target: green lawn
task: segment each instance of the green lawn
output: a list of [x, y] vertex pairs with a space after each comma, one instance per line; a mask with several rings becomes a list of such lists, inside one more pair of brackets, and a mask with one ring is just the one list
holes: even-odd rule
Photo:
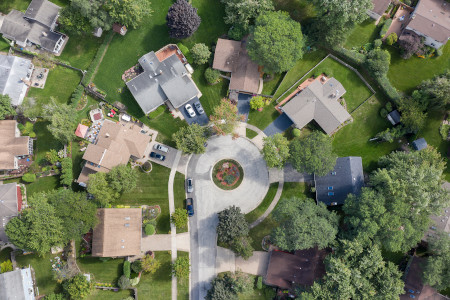
[[246, 128], [246, 137], [250, 139], [251, 139], [257, 136], [258, 134], [258, 133], [248, 128]]
[[28, 97], [35, 98], [39, 103], [44, 104], [49, 102], [50, 97], [54, 97], [60, 103], [68, 103], [72, 94], [76, 87], [79, 83], [81, 79], [81, 74], [77, 71], [59, 66], [56, 66], [54, 69], [50, 70], [44, 89], [35, 88], [31, 88], [28, 94]]
[[273, 79], [267, 82], [265, 82], [263, 83], [263, 87], [262, 94], [267, 95], [273, 95], [281, 82], [283, 80], [285, 73], [283, 72], [284, 73], [279, 73], [275, 74]]
[[[177, 279], [177, 300], [183, 300], [181, 299], [188, 300], [189, 298], [189, 280], [188, 278], [186, 279]], [[177, 251], [177, 257], [189, 257], [189, 252], [179, 251]]]
[[263, 130], [280, 115], [278, 111], [276, 111], [275, 106], [276, 104], [274, 100], [269, 105], [264, 107], [263, 111], [251, 110], [250, 111], [247, 123], [255, 126], [262, 130]]
[[67, 61], [74, 67], [84, 70], [88, 68], [96, 53], [98, 48], [101, 44], [103, 40], [104, 36], [100, 38], [95, 37], [92, 35], [85, 35], [83, 36], [70, 36], [68, 41], [59, 59], [63, 61]]
[[369, 18], [367, 20], [360, 24], [355, 25], [354, 29], [352, 31], [345, 42], [344, 47], [351, 50], [353, 46], [358, 48], [368, 43], [372, 42], [379, 37], [379, 31], [373, 19]]
[[139, 176], [137, 186], [135, 189], [128, 193], [123, 194], [120, 200], [114, 203], [115, 205], [119, 204], [126, 205], [159, 205], [161, 208], [161, 213], [157, 219], [157, 233], [168, 233], [170, 229], [170, 219], [168, 195], [168, 181], [170, 173], [170, 169], [160, 165], [153, 163], [152, 171], [149, 174], [139, 171]]
[[121, 258], [117, 259], [111, 259], [107, 261], [103, 262], [97, 257], [77, 257], [77, 264], [81, 271], [85, 273], [91, 273], [94, 277], [95, 282], [106, 283], [111, 283], [115, 284], [118, 278], [122, 275], [123, 271], [123, 265], [124, 259]]
[[10, 47], [9, 43], [8, 43], [2, 38], [0, 38], [0, 52], [8, 52], [8, 51]]
[[446, 69], [450, 68], [450, 43], [447, 43], [444, 49], [442, 56], [429, 58], [425, 59], [414, 56], [407, 60], [400, 57], [399, 49], [391, 47], [387, 48], [391, 55], [391, 62], [388, 74], [388, 77], [393, 86], [399, 90], [406, 93], [410, 93], [424, 80], [430, 79], [436, 75], [443, 73]]
[[115, 291], [107, 290], [93, 289], [95, 290], [91, 293], [92, 294], [84, 299], [89, 300], [122, 300], [128, 297], [133, 295], [132, 291], [130, 290], [120, 290], [116, 292]]
[[394, 150], [398, 147], [397, 143], [378, 143], [368, 141], [377, 133], [384, 130], [392, 125], [387, 120], [380, 117], [379, 110], [383, 107], [385, 103], [375, 96], [374, 96], [352, 114], [354, 121], [342, 128], [334, 135], [333, 146], [334, 151], [340, 156], [361, 156], [365, 173], [376, 168], [379, 157], [387, 154]]
[[[151, 127], [159, 132], [157, 137], [157, 141], [174, 147], [176, 143], [172, 139], [172, 135], [176, 132], [182, 127], [187, 125], [187, 123], [183, 121], [178, 118], [174, 118], [168, 111], [168, 108], [162, 114], [155, 118], [150, 120], [146, 117], [142, 117], [141, 120]], [[129, 91], [126, 92], [129, 93]]]
[[16, 260], [19, 267], [27, 267], [30, 265], [32, 266], [35, 272], [36, 279], [36, 283], [39, 289], [39, 295], [44, 295], [52, 293], [56, 293], [61, 292], [61, 286], [53, 279], [52, 268], [50, 259], [51, 259], [57, 255], [45, 254], [41, 257], [35, 254], [30, 254], [28, 255], [17, 255]]
[[51, 123], [44, 121], [37, 121], [34, 125], [33, 129], [36, 134], [35, 148], [34, 152], [35, 156], [35, 162], [42, 163], [45, 158], [45, 155], [49, 150], [54, 149], [58, 151], [64, 147], [58, 140], [54, 139], [50, 132], [48, 131], [47, 126]]
[[[180, 208], [185, 209], [185, 200], [186, 196], [185, 191], [185, 176], [181, 173], [177, 172], [175, 175], [174, 184], [174, 192], [175, 208]], [[180, 233], [187, 232], [187, 225], [185, 229], [181, 230], [177, 228], [177, 233]]]
[[270, 186], [268, 191], [265, 197], [258, 207], [257, 207], [252, 211], [246, 214], [245, 217], [246, 221], [250, 224], [257, 220], [261, 215], [265, 212], [272, 202], [275, 196], [279, 183], [272, 183]]
[[[155, 252], [155, 257], [161, 264], [160, 268], [152, 275], [144, 274], [141, 278], [140, 282], [137, 286], [139, 298], [157, 300], [163, 300], [170, 299], [171, 291], [171, 253], [164, 251], [160, 252]], [[183, 288], [181, 291], [185, 289]]]
[[54, 176], [52, 176], [42, 177], [39, 178], [34, 182], [26, 185], [27, 194], [28, 198], [34, 194], [41, 192], [45, 192], [55, 190], [60, 187], [60, 179], [58, 175]]
[[[31, 1], [29, 0], [4, 0], [0, 1], [0, 12], [7, 14], [12, 9], [14, 9], [25, 12], [27, 8]], [[67, 5], [69, 1], [70, 0], [53, 0], [50, 2], [52, 2], [59, 6], [63, 7]]]

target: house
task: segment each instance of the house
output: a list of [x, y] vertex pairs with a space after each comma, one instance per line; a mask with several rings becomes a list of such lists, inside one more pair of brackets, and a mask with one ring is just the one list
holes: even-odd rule
[[32, 0], [25, 13], [13, 9], [9, 14], [0, 19], [0, 33], [6, 38], [15, 41], [16, 44], [22, 47], [30, 46], [33, 44], [55, 54], [59, 54], [67, 38], [64, 34], [55, 31], [55, 29], [59, 15], [60, 7], [47, 0]]
[[30, 85], [30, 81], [31, 77], [34, 67], [31, 60], [15, 56], [10, 55], [6, 55], [0, 54], [0, 94], [4, 95], [8, 95], [11, 99], [11, 105], [16, 106], [21, 105]]
[[317, 247], [304, 250], [297, 250], [293, 253], [286, 252], [278, 250], [271, 250], [269, 258], [269, 262], [266, 274], [264, 278], [264, 283], [270, 286], [277, 287], [284, 290], [291, 289], [297, 285], [304, 287], [311, 287], [315, 281], [322, 278], [326, 274], [324, 262], [325, 257], [331, 252], [330, 249], [319, 250]]
[[201, 94], [191, 77], [189, 72], [176, 52], [171, 55], [160, 60], [155, 52], [152, 51], [146, 54], [139, 59], [139, 65], [144, 71], [126, 83], [127, 86], [144, 113], [147, 114], [164, 104], [177, 109], [196, 97], [200, 97]]
[[17, 126], [17, 122], [14, 120], [2, 120], [0, 123], [0, 171], [15, 170], [19, 168], [19, 159], [32, 155], [33, 151], [33, 141], [27, 136], [20, 136], [20, 132]]
[[247, 53], [246, 46], [246, 40], [238, 41], [223, 39], [218, 39], [214, 54], [213, 69], [225, 72], [231, 72], [231, 76], [229, 88], [230, 91], [236, 91], [241, 93], [256, 94], [261, 93], [263, 84], [262, 82], [261, 75], [258, 69], [258, 65], [251, 60]]
[[0, 274], [0, 299], [5, 300], [35, 300], [34, 285], [31, 268], [25, 268], [23, 269], [16, 269], [16, 270]]
[[427, 148], [427, 143], [425, 139], [423, 137], [412, 142], [412, 145], [413, 149], [419, 151], [424, 149]]
[[140, 127], [134, 124], [128, 124], [125, 126], [105, 119], [94, 143], [88, 145], [83, 157], [86, 162], [77, 181], [82, 186], [86, 186], [88, 180], [88, 176], [97, 172], [108, 172], [114, 167], [120, 165], [127, 164], [130, 158], [137, 159], [142, 158], [149, 144], [151, 137], [142, 133]]
[[9, 183], [0, 185], [0, 242], [8, 242], [8, 239], [6, 235], [5, 230], [6, 225], [10, 220], [18, 215], [22, 208], [22, 196], [20, 186], [15, 183]]
[[435, 289], [428, 285], [424, 285], [422, 279], [423, 271], [427, 259], [415, 256], [412, 256], [406, 268], [404, 275], [405, 287], [405, 294], [400, 295], [400, 300], [408, 300], [412, 299], [421, 300], [449, 300], [450, 298], [444, 296], [438, 293]]
[[355, 157], [352, 156], [348, 157], [339, 157], [333, 170], [324, 176], [318, 176], [314, 175], [314, 179], [316, 191], [316, 202], [322, 202], [329, 206], [340, 205], [344, 204], [347, 197], [350, 193], [356, 196], [360, 195], [361, 189], [364, 185], [364, 177], [361, 157]]
[[413, 13], [411, 14], [409, 23], [407, 24], [406, 29], [402, 34], [407, 34], [408, 30], [413, 32], [425, 38], [424, 44], [437, 49], [445, 45], [450, 37], [450, 4], [445, 0], [419, 0]]
[[292, 121], [297, 128], [301, 129], [313, 120], [329, 135], [333, 134], [339, 127], [351, 117], [344, 107], [338, 101], [346, 92], [341, 83], [334, 78], [323, 80], [317, 79], [312, 82], [280, 108]]
[[92, 250], [92, 257], [121, 257], [139, 255], [141, 251], [142, 223], [142, 210], [139, 208], [101, 208], [97, 210], [98, 223], [93, 231]]
[[400, 123], [401, 118], [399, 113], [398, 110], [394, 110], [387, 115], [387, 119], [391, 122], [392, 125], [396, 125], [396, 124]]
[[391, 0], [372, 0], [373, 8], [367, 10], [367, 14], [378, 23], [378, 22], [384, 13], [388, 8], [391, 3]]

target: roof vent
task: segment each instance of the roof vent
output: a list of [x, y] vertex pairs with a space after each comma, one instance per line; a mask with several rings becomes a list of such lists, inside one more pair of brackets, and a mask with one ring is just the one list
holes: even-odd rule
[[125, 217], [125, 220], [130, 220], [130, 217]]
[[47, 37], [47, 33], [43, 31], [42, 34], [43, 36]]
[[127, 223], [123, 226], [128, 227], [130, 227], [130, 225], [131, 224]]
[[105, 134], [106, 137], [110, 137], [110, 134], [108, 133]]
[[126, 247], [122, 245], [121, 248], [124, 249]]
[[123, 240], [122, 238], [121, 242], [125, 242], [124, 238]]

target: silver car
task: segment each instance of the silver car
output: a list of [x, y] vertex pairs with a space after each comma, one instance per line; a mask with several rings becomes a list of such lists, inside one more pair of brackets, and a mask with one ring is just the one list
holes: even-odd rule
[[163, 145], [159, 144], [155, 144], [153, 148], [156, 150], [158, 150], [166, 153], [169, 152], [169, 148]]
[[194, 103], [194, 106], [199, 114], [202, 115], [200, 114], [204, 114], [204, 110], [200, 102], [201, 101], [198, 101]]
[[190, 104], [186, 104], [185, 108], [190, 117], [195, 117], [196, 115], [196, 114], [193, 108]]
[[186, 189], [187, 193], [192, 193], [194, 189], [193, 184], [193, 180], [192, 178], [188, 178], [187, 180], [186, 178]]

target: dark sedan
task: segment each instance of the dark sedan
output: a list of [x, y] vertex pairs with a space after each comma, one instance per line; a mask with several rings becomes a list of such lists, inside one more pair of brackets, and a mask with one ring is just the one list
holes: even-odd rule
[[187, 198], [186, 201], [186, 209], [189, 217], [193, 216], [194, 215], [194, 211], [193, 200], [192, 198]]
[[155, 159], [159, 159], [158, 160], [164, 161], [166, 157], [165, 156], [165, 155], [160, 154], [153, 152], [150, 153], [150, 157], [151, 157]]

